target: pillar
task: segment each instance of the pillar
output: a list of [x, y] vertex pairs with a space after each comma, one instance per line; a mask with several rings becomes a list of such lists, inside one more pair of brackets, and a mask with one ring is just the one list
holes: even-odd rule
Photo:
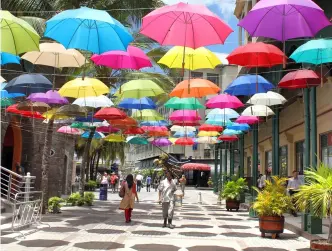
[[304, 160], [304, 167], [307, 168], [310, 166], [310, 123], [310, 113], [309, 94], [309, 90], [310, 89], [306, 88], [304, 90], [304, 119], [305, 141]]
[[218, 191], [218, 177], [219, 179], [218, 174], [218, 152], [219, 154], [218, 144], [215, 144], [215, 161], [214, 176], [214, 192], [217, 193]]
[[252, 185], [255, 186], [256, 186], [256, 182], [258, 177], [257, 173], [258, 169], [258, 126], [256, 123], [253, 127], [253, 132], [252, 143], [253, 147], [252, 156]]
[[244, 176], [244, 134], [242, 134], [240, 135], [239, 146], [240, 161], [239, 165], [240, 163], [239, 172], [239, 176], [243, 178]]
[[316, 100], [316, 87], [312, 87], [311, 89], [310, 87], [310, 132], [311, 152], [311, 166], [316, 169], [318, 160], [317, 149], [317, 119]]
[[233, 176], [234, 174], [234, 145], [232, 142], [230, 145], [230, 176]]
[[279, 175], [280, 171], [279, 151], [279, 111], [278, 107], [277, 107], [274, 112], [275, 112], [272, 123], [272, 175]]
[[225, 178], [224, 180], [224, 184], [226, 182], [226, 178], [228, 173], [227, 170], [228, 172], [227, 167], [227, 160], [228, 162], [227, 157], [228, 157], [227, 154], [227, 144], [224, 151], [224, 174], [223, 174]]
[[222, 160], [223, 162], [223, 156], [222, 152], [223, 154], [222, 145], [224, 144], [220, 143], [220, 151], [219, 149], [220, 153], [220, 157], [219, 162], [220, 173], [219, 178], [221, 188], [223, 185], [223, 178], [222, 180], [223, 175], [223, 171], [222, 167], [223, 163]]

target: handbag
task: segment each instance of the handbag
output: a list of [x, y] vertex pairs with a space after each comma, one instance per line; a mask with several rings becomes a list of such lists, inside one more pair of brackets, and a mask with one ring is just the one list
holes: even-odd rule
[[124, 183], [123, 183], [120, 189], [119, 193], [119, 197], [123, 198], [125, 195], [125, 188]]

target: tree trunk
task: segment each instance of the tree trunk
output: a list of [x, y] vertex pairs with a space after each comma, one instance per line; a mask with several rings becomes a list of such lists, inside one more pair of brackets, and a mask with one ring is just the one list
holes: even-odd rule
[[98, 169], [99, 165], [99, 161], [101, 153], [101, 149], [99, 150], [98, 151], [98, 156], [96, 162], [96, 166], [94, 172], [94, 180], [98, 179], [97, 178]]
[[43, 193], [43, 198], [42, 213], [45, 213], [48, 206], [48, 199], [49, 195], [48, 193], [49, 183], [48, 185], [49, 179], [49, 171], [50, 155], [52, 143], [53, 129], [54, 120], [52, 117], [48, 122], [45, 136], [43, 152], [42, 157], [42, 165], [41, 169], [42, 169], [41, 189]]
[[95, 162], [97, 154], [97, 152], [95, 152], [92, 159], [92, 164], [90, 166], [90, 180], [93, 180], [94, 178], [94, 170]]
[[80, 168], [80, 177], [79, 188], [79, 192], [82, 197], [84, 196], [85, 177], [85, 171], [86, 165], [89, 160], [88, 158], [89, 156], [89, 152], [91, 144], [96, 128], [94, 126], [91, 130], [85, 146], [83, 155], [82, 162]]
[[89, 153], [87, 165], [85, 172], [86, 174], [86, 181], [87, 183], [90, 179], [90, 170], [92, 162], [93, 157], [89, 154], [91, 153]]
[[332, 244], [332, 221], [330, 217], [329, 222], [330, 220], [329, 229], [327, 242], [331, 244]]

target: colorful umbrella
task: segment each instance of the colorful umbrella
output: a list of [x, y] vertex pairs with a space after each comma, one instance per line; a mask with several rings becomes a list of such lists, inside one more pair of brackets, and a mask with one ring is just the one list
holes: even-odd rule
[[8, 93], [8, 91], [4, 90], [0, 90], [0, 98], [3, 99], [7, 99], [5, 98], [9, 99], [14, 98], [26, 96], [24, 94], [20, 93]]
[[156, 111], [151, 109], [144, 109], [146, 110], [135, 111], [132, 115], [133, 118], [138, 120], [149, 121], [155, 121], [162, 120], [163, 118], [163, 116]]
[[119, 97], [120, 99], [127, 98], [131, 98], [140, 99], [144, 97], [152, 97], [160, 95], [165, 93], [163, 89], [158, 85], [154, 82], [150, 80], [140, 79], [136, 79], [138, 80], [132, 80], [122, 85], [119, 91], [117, 91], [114, 95]]
[[235, 79], [225, 90], [225, 92], [231, 95], [238, 96], [249, 96], [253, 95], [257, 93], [265, 93], [270, 90], [274, 88], [274, 85], [272, 84], [267, 80], [261, 76], [259, 75], [244, 75]]
[[100, 119], [111, 120], [119, 119], [123, 119], [127, 117], [126, 113], [125, 113], [119, 109], [111, 107], [107, 107], [99, 110], [94, 116], [94, 118]]
[[23, 101], [25, 102], [18, 103], [17, 108], [18, 110], [27, 111], [34, 111], [38, 112], [43, 113], [51, 109], [51, 107], [47, 104], [43, 102], [39, 102]]
[[208, 45], [217, 44], [223, 44], [226, 39], [233, 30], [215, 14], [210, 11], [205, 5], [193, 5], [182, 3], [171, 5], [167, 5], [151, 12], [143, 18], [142, 26], [140, 33], [141, 33], [155, 40], [162, 45], [172, 45], [185, 46], [193, 48], [196, 48]]
[[185, 110], [192, 110], [201, 109], [205, 107], [195, 98], [184, 98], [172, 97], [171, 99], [167, 101], [164, 105], [165, 107], [170, 109]]
[[9, 98], [1, 98], [0, 101], [0, 107], [6, 107], [11, 105], [15, 103], [15, 101], [13, 99]]
[[96, 129], [97, 132], [108, 133], [115, 133], [120, 131], [120, 129], [113, 127], [110, 125], [106, 126], [101, 126]]
[[228, 126], [227, 125], [227, 129], [229, 129], [237, 131], [247, 131], [251, 128], [250, 127], [247, 123], [232, 123], [232, 125]]
[[140, 125], [143, 126], [168, 126], [168, 122], [164, 120], [159, 120], [161, 121], [144, 121], [140, 122]]
[[181, 168], [182, 170], [187, 171], [192, 170], [207, 171], [211, 171], [211, 167], [207, 164], [195, 163], [187, 163], [181, 166]]
[[84, 132], [82, 130], [75, 128], [73, 128], [69, 126], [64, 126], [60, 127], [57, 131], [59, 133], [61, 133], [73, 135], [82, 135]]
[[194, 121], [201, 120], [201, 117], [197, 111], [193, 110], [176, 110], [170, 115], [169, 119], [172, 121], [182, 121], [180, 120], [187, 121]]
[[218, 65], [222, 64], [220, 60], [214, 53], [207, 49], [203, 47], [195, 49], [189, 48], [190, 47], [185, 48], [181, 46], [175, 46], [166, 53], [157, 63], [162, 64], [170, 68], [182, 68], [190, 70], [203, 69], [214, 69]]
[[0, 65], [11, 64], [20, 64], [20, 57], [17, 56], [9, 53], [4, 52], [0, 52], [0, 56], [1, 56], [0, 60]]
[[38, 33], [34, 30], [32, 26], [25, 21], [12, 15], [9, 11], [5, 11], [1, 10], [0, 12], [1, 28], [1, 47], [0, 51], [10, 53], [16, 55], [18, 55], [28, 51], [38, 50], [38, 46], [40, 37], [39, 37]]
[[104, 107], [109, 107], [114, 106], [113, 102], [107, 97], [103, 95], [99, 95], [101, 96], [89, 97], [82, 97], [77, 99], [72, 103], [81, 106], [91, 107], [95, 108]]
[[216, 131], [200, 131], [197, 136], [200, 137], [212, 137], [219, 136], [220, 133]]
[[133, 136], [129, 136], [128, 138], [127, 136], [126, 142], [130, 144], [145, 145], [149, 144], [148, 143], [147, 139], [141, 137]]
[[206, 120], [205, 123], [207, 124], [221, 126], [228, 126], [232, 124], [232, 123], [229, 119], [225, 118], [227, 119], [221, 118], [216, 118], [214, 119], [210, 118]]
[[320, 84], [320, 79], [319, 77], [314, 71], [310, 70], [299, 70], [291, 72], [290, 72], [285, 75], [280, 81], [278, 85], [279, 88], [292, 89], [307, 88], [317, 86]]
[[143, 98], [138, 99], [130, 98], [126, 98], [121, 101], [118, 105], [118, 107], [125, 109], [135, 109], [139, 110], [148, 109], [155, 109], [157, 108], [156, 104], [149, 98], [145, 97]]
[[194, 145], [194, 140], [191, 138], [180, 138], [175, 141], [175, 145], [179, 145], [186, 146]]
[[[74, 120], [81, 122], [88, 122], [92, 123], [97, 122], [103, 122], [103, 120], [101, 120], [94, 118], [94, 114], [92, 113], [90, 113], [84, 116], [76, 117], [76, 119]], [[79, 108], [85, 109], [87, 108], [81, 107]], [[80, 106], [75, 105], [78, 107]]]
[[182, 120], [176, 120], [172, 121], [173, 126], [174, 125], [185, 126], [199, 126], [200, 124], [199, 120], [188, 121]]
[[220, 94], [214, 97], [213, 97], [207, 101], [206, 106], [209, 108], [230, 108], [234, 109], [239, 108], [244, 106], [242, 102], [236, 97], [228, 94]]
[[202, 137], [197, 138], [197, 143], [204, 144], [214, 144], [218, 143], [217, 141], [217, 137], [213, 137], [206, 136]]
[[125, 142], [125, 138], [121, 135], [117, 134], [111, 134], [107, 136], [103, 139], [106, 141], [111, 142]]
[[96, 65], [100, 65], [108, 67], [114, 69], [129, 69], [138, 70], [145, 67], [152, 67], [152, 64], [150, 60], [141, 49], [133, 46], [128, 46], [126, 51], [109, 51], [99, 55], [96, 54], [91, 57], [91, 59]]
[[[100, 139], [105, 138], [105, 135], [102, 133], [98, 132], [94, 132], [93, 138], [96, 139]], [[90, 132], [91, 131], [85, 131], [81, 136], [83, 138], [87, 138], [85, 139], [89, 138]]]
[[268, 106], [262, 105], [254, 105], [246, 108], [242, 113], [242, 115], [249, 116], [257, 116], [266, 117], [272, 115], [274, 115], [274, 113]]
[[208, 113], [206, 117], [209, 119], [223, 119], [221, 118], [227, 119], [231, 119], [238, 118], [240, 115], [234, 110], [230, 108], [226, 108], [222, 109], [219, 108], [215, 108]]
[[44, 118], [39, 112], [31, 111], [26, 111], [18, 110], [17, 107], [18, 104], [14, 104], [8, 107], [7, 106], [6, 112], [15, 114], [20, 115], [26, 117], [34, 118], [39, 119], [44, 119]]
[[116, 119], [107, 121], [113, 126], [120, 129], [127, 129], [133, 127], [137, 127], [137, 121], [135, 119], [128, 117], [127, 117], [123, 119]]
[[168, 128], [165, 126], [143, 126], [141, 127], [144, 131], [149, 132], [165, 131], [168, 131]]
[[239, 140], [237, 139], [239, 138], [235, 135], [220, 135], [218, 138], [218, 140], [223, 141], [230, 142]]
[[242, 133], [242, 131], [241, 130], [227, 129], [229, 128], [225, 129], [223, 132], [223, 135], [237, 135]]
[[60, 95], [65, 97], [82, 98], [80, 97], [86, 98], [84, 97], [98, 96], [109, 93], [109, 89], [104, 83], [97, 79], [86, 77], [84, 79], [80, 78], [77, 78], [68, 82], [61, 87], [59, 91]]
[[172, 92], [168, 95], [172, 97], [187, 98], [193, 97], [200, 98], [209, 95], [217, 94], [220, 90], [220, 88], [209, 80], [201, 79], [188, 79], [190, 80], [185, 80], [179, 83], [172, 91]]
[[283, 96], [278, 93], [270, 91], [266, 92], [268, 93], [258, 93], [252, 96], [247, 102], [248, 104], [259, 105], [273, 106], [274, 105], [281, 105], [287, 102], [287, 101]]
[[153, 145], [159, 147], [164, 147], [169, 146], [173, 144], [169, 139], [165, 138], [156, 138], [158, 139], [154, 139], [151, 143]]
[[119, 22], [110, 16], [106, 11], [82, 7], [78, 9], [66, 10], [54, 16], [46, 22], [46, 29], [43, 37], [52, 38], [65, 46], [65, 48], [71, 48], [84, 50], [99, 54], [109, 51], [118, 50], [126, 51], [128, 45], [133, 39], [127, 29]]
[[182, 132], [178, 131], [180, 132], [175, 132], [173, 136], [174, 137], [176, 138], [187, 137], [193, 138], [197, 135], [193, 132]]
[[6, 82], [6, 81], [0, 74], [0, 83], [2, 83]]
[[61, 96], [60, 95], [57, 91], [51, 90], [44, 93], [33, 93], [29, 95], [27, 99], [28, 99], [33, 102], [44, 102], [48, 104], [68, 104], [69, 102], [67, 99]]
[[148, 133], [147, 133], [149, 137], [165, 137], [169, 136], [170, 133], [167, 131], [148, 131]]
[[125, 135], [131, 135], [144, 134], [145, 132], [142, 128], [136, 127], [131, 127], [133, 128], [129, 128], [122, 133]]
[[[88, 112], [86, 111], [88, 110], [83, 107], [80, 107], [76, 105], [72, 104], [70, 104], [62, 106], [54, 111], [56, 112], [54, 113], [55, 117], [64, 116], [78, 117], [83, 116], [81, 117], [86, 117]], [[91, 120], [87, 122], [92, 122]], [[78, 118], [75, 119], [78, 120]]]
[[212, 125], [206, 124], [204, 124], [199, 127], [199, 131], [214, 131], [221, 132], [223, 131], [223, 127], [222, 126]]
[[242, 115], [238, 118], [237, 118], [235, 122], [241, 124], [250, 124], [248, 125], [259, 123], [259, 119], [255, 116], [244, 116]]
[[176, 132], [195, 132], [196, 130], [196, 128], [192, 126], [183, 126], [173, 125], [170, 129], [171, 131]]

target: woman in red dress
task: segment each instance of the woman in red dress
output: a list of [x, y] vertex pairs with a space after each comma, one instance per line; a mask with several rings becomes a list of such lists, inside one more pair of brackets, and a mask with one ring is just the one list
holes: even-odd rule
[[136, 201], [139, 202], [138, 196], [136, 190], [136, 185], [134, 182], [133, 176], [132, 174], [128, 174], [124, 183], [122, 184], [123, 188], [125, 192], [124, 196], [120, 204], [119, 208], [125, 211], [125, 217], [126, 223], [132, 222], [131, 221], [131, 217], [132, 211], [134, 207], [135, 201], [135, 197], [136, 199]]

